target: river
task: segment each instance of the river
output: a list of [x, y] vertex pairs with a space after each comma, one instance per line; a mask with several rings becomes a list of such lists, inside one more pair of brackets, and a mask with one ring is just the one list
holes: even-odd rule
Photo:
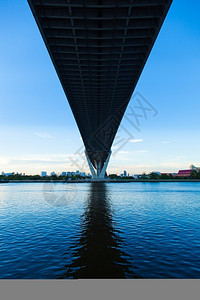
[[5, 183], [0, 184], [0, 279], [58, 279], [83, 278], [200, 278], [200, 182], [133, 182], [131, 183]]

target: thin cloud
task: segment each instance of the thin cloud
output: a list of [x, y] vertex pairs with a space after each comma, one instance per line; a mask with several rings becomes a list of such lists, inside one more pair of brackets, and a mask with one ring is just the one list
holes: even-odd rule
[[162, 141], [161, 144], [167, 144], [171, 143], [171, 141]]
[[150, 151], [148, 150], [138, 150], [133, 152], [137, 153], [148, 153]]
[[143, 139], [132, 139], [128, 142], [134, 143], [143, 142]]
[[0, 158], [0, 165], [4, 165], [8, 164], [17, 163], [17, 162], [22, 164], [25, 163], [41, 163], [39, 162], [46, 163], [63, 163], [70, 162], [69, 155], [72, 155], [70, 154], [48, 154], [44, 155], [34, 155], [16, 156], [10, 156], [12, 157], [5, 156]]
[[[174, 162], [166, 162], [164, 163], [160, 163], [160, 166], [163, 167], [168, 167], [173, 168], [180, 169], [180, 163]], [[187, 162], [184, 164], [187, 165]]]
[[51, 139], [56, 138], [54, 136], [44, 133], [38, 132], [34, 132], [35, 135], [41, 138], [46, 139]]
[[186, 156], [176, 156], [176, 159], [179, 160], [186, 159], [188, 157]]
[[0, 165], [6, 165], [10, 163], [10, 158], [8, 157], [0, 157]]
[[128, 154], [130, 152], [126, 151], [118, 151], [118, 154]]

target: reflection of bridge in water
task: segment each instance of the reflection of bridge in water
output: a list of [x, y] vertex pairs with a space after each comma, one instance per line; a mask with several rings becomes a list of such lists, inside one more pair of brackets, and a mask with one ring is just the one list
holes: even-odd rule
[[87, 201], [87, 203], [83, 217], [82, 230], [80, 239], [76, 245], [72, 245], [72, 248], [77, 247], [79, 248], [73, 252], [73, 257], [76, 257], [70, 265], [66, 265], [64, 269], [66, 270], [64, 274], [61, 278], [139, 278], [139, 276], [130, 270], [134, 268], [130, 264], [129, 266], [128, 257], [120, 248], [121, 241], [118, 236], [118, 232], [113, 228], [112, 211], [109, 195], [106, 185], [103, 183], [100, 184], [92, 183], [90, 192]]
[[170, 6], [172, 0], [72, 0], [28, 0], [30, 6], [50, 55], [74, 115], [86, 149], [86, 155], [91, 172], [94, 178], [103, 178], [106, 170], [111, 153], [111, 147], [122, 118], [145, 64]]

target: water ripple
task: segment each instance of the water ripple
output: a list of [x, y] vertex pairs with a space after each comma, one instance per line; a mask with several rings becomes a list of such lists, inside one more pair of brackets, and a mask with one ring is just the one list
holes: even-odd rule
[[200, 183], [134, 183], [82, 184], [74, 186], [61, 183], [45, 185], [39, 183], [11, 184], [0, 184], [0, 278], [101, 278], [200, 278]]

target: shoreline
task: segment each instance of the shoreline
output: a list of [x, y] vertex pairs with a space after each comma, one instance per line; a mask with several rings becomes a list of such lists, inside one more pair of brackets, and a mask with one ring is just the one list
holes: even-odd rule
[[67, 181], [61, 180], [10, 180], [7, 182], [0, 182], [0, 183], [4, 184], [2, 183], [95, 183], [99, 182], [110, 183], [123, 183], [142, 182], [200, 182], [200, 179], [157, 179], [159, 180], [153, 179], [152, 180], [148, 179], [144, 180], [146, 179], [124, 180], [108, 180], [104, 179], [106, 180], [95, 181], [97, 180], [65, 180]]

